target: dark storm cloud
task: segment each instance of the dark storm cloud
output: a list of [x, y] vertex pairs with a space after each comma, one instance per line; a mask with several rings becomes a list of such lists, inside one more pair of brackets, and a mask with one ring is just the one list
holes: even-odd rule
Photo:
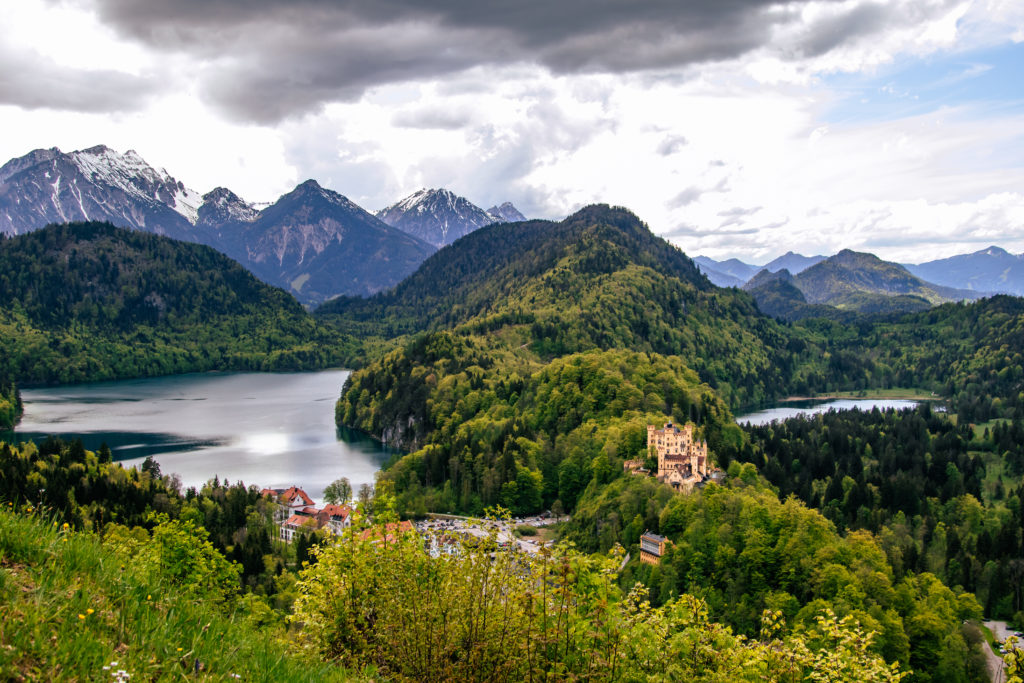
[[476, 0], [178, 0], [92, 0], [102, 21], [124, 34], [160, 50], [187, 53], [203, 61], [202, 84], [204, 94], [233, 117], [267, 123], [314, 110], [326, 102], [355, 98], [372, 85], [440, 76], [482, 65], [540, 64], [556, 73], [628, 72], [668, 68], [739, 57], [786, 34], [792, 45], [772, 46], [792, 58], [822, 53], [899, 21], [922, 21], [921, 10], [906, 10], [889, 3], [833, 4], [834, 11], [804, 26], [799, 2], [781, 5], [775, 0], [522, 0], [511, 4]]
[[0, 103], [31, 109], [50, 109], [89, 112], [111, 112], [136, 110], [144, 104], [147, 97], [157, 89], [151, 80], [115, 71], [70, 69], [40, 55], [15, 52], [0, 45]]

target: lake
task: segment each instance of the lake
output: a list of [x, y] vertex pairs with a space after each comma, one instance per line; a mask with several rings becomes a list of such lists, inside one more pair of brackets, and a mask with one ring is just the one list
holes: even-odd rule
[[336, 429], [333, 408], [349, 370], [296, 373], [205, 373], [22, 390], [26, 412], [14, 435], [19, 440], [40, 440], [51, 434], [66, 439], [81, 438], [87, 450], [95, 450], [106, 441], [116, 459], [126, 466], [141, 465], [146, 456], [154, 456], [164, 474], [177, 473], [185, 486], [200, 486], [213, 477], [266, 487], [300, 486], [318, 502], [326, 485], [345, 475], [356, 491], [362, 483], [374, 483], [374, 474], [394, 452], [358, 431]]
[[826, 400], [791, 401], [777, 404], [774, 406], [736, 417], [736, 422], [741, 424], [748, 423], [755, 425], [764, 425], [776, 420], [783, 420], [800, 415], [811, 415], [828, 412], [830, 410], [843, 410], [856, 409], [869, 411], [876, 407], [882, 410], [892, 408], [898, 410], [917, 406], [919, 401], [904, 399], [832, 399]]

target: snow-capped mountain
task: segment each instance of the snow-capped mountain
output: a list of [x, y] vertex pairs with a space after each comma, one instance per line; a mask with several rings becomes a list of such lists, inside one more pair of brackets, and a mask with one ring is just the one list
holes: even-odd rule
[[98, 220], [198, 242], [194, 227], [202, 200], [200, 195], [172, 177], [165, 170], [152, 168], [134, 150], [122, 154], [102, 145], [65, 154], [57, 148], [34, 151], [23, 157], [10, 161], [0, 169], [0, 232], [16, 234], [39, 228], [49, 223], [82, 220]]
[[510, 202], [504, 202], [499, 206], [497, 205], [487, 209], [487, 213], [494, 217], [497, 222], [509, 222], [507, 223], [527, 221], [527, 218]]
[[258, 210], [227, 188], [218, 187], [202, 196], [202, 203], [197, 212], [197, 225], [217, 228], [230, 223], [248, 223], [256, 220], [259, 214]]
[[153, 168], [133, 151], [121, 154], [103, 145], [66, 154], [56, 148], [35, 150], [0, 167], [0, 232], [18, 234], [42, 228], [47, 224], [89, 220], [98, 221], [209, 245], [232, 257], [268, 283], [282, 287], [309, 305], [340, 295], [367, 295], [394, 285], [411, 272], [435, 250], [433, 246], [388, 226], [343, 196], [320, 187], [315, 181], [306, 181], [262, 211], [222, 186], [201, 196], [162, 170]]
[[446, 189], [423, 189], [376, 213], [377, 217], [389, 225], [438, 247], [442, 247], [479, 228], [502, 220]]

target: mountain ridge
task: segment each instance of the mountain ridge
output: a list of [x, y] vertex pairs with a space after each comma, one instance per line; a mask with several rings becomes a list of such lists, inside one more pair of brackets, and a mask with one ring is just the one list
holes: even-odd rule
[[[133, 150], [121, 155], [103, 144], [66, 154], [55, 148], [35, 150], [0, 167], [0, 233], [21, 234], [53, 223], [98, 220], [129, 228], [211, 246], [239, 261], [268, 283], [287, 289], [306, 304], [315, 304], [337, 295], [365, 295], [393, 286], [412, 271], [434, 248], [391, 228], [342, 195], [325, 190], [313, 181], [307, 181], [261, 210], [223, 186], [201, 195], [163, 171], [150, 166]], [[311, 197], [320, 192], [322, 201], [318, 211], [295, 199], [297, 193]], [[284, 207], [291, 207], [293, 214], [286, 216]], [[348, 243], [338, 248], [343, 236]], [[315, 214], [315, 221], [303, 220]]]
[[510, 202], [485, 210], [447, 189], [428, 189], [424, 188], [378, 211], [375, 215], [390, 226], [401, 230], [438, 248], [442, 247], [484, 226], [500, 222], [518, 222], [526, 219]]

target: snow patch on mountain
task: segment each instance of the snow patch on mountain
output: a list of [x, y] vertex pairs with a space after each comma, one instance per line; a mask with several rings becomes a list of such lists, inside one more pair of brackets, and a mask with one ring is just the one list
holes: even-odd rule
[[93, 183], [119, 189], [131, 196], [165, 204], [194, 225], [198, 216], [198, 209], [202, 202], [202, 196], [197, 192], [186, 187], [163, 169], [154, 169], [132, 149], [122, 155], [103, 144], [88, 149], [72, 152], [69, 156], [84, 176]]

